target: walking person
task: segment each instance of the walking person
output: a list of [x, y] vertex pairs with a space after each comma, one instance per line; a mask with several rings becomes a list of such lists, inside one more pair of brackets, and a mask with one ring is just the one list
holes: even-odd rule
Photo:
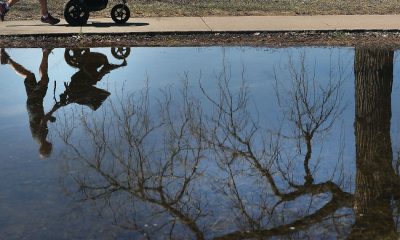
[[[41, 11], [42, 16], [41, 18], [41, 22], [46, 23], [53, 25], [58, 24], [60, 21], [60, 19], [55, 18], [49, 14], [51, 13], [48, 12], [47, 1], [48, 0], [39, 0]], [[0, 20], [3, 21], [6, 14], [14, 4], [18, 2], [20, 0], [8, 0], [5, 2], [1, 2], [0, 5]]]

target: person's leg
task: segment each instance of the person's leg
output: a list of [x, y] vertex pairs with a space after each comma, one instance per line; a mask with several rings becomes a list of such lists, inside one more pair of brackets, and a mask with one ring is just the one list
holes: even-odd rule
[[39, 0], [40, 5], [41, 9], [41, 13], [43, 17], [44, 16], [48, 15], [47, 0]]
[[47, 86], [49, 82], [48, 73], [48, 57], [51, 52], [51, 50], [47, 49], [43, 49], [42, 52], [42, 60], [39, 69], [40, 78], [39, 85], [48, 87]]
[[11, 6], [15, 4], [15, 3], [19, 1], [20, 0], [8, 0], [8, 1], [0, 3], [0, 20], [3, 21], [4, 21], [4, 18], [6, 14], [9, 10]]
[[15, 3], [19, 1], [20, 0], [9, 0], [5, 3], [7, 3], [8, 7], [10, 7], [14, 5]]
[[41, 13], [42, 15], [41, 20], [43, 23], [47, 23], [53, 25], [54, 25], [60, 22], [60, 20], [51, 16], [48, 11], [47, 0], [39, 0], [41, 9]]
[[[47, 23], [53, 25], [58, 23], [61, 21], [58, 19], [53, 17], [48, 13], [47, 0], [39, 0], [40, 5], [41, 9], [41, 13], [42, 15], [41, 20], [43, 23]], [[3, 21], [6, 14], [9, 10], [11, 6], [12, 6], [20, 0], [9, 0], [6, 2], [0, 3], [0, 20]]]
[[4, 48], [1, 48], [0, 51], [0, 64], [3, 65], [8, 64], [8, 61], [10, 57], [9, 56], [7, 52], [6, 52]]
[[11, 66], [15, 71], [18, 74], [25, 78], [26, 78], [31, 75], [33, 75], [34, 74], [30, 71], [26, 69], [21, 65], [12, 60], [9, 56], [5, 51], [4, 49], [1, 49], [1, 64], [7, 64]]

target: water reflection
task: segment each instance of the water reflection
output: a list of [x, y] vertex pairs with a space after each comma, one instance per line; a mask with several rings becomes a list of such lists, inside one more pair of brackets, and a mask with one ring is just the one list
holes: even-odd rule
[[48, 122], [55, 122], [56, 118], [52, 115], [60, 108], [72, 103], [89, 106], [92, 110], [97, 110], [110, 94], [109, 92], [103, 89], [96, 88], [95, 85], [107, 74], [114, 70], [127, 65], [126, 59], [130, 53], [130, 48], [111, 48], [112, 53], [115, 58], [122, 60], [122, 64], [110, 64], [106, 55], [101, 53], [91, 52], [90, 49], [66, 49], [64, 54], [66, 62], [71, 66], [80, 69], [71, 78], [70, 83], [64, 82], [65, 91], [59, 97], [58, 101], [54, 95], [55, 104], [49, 112], [45, 113], [43, 102], [47, 92], [49, 82], [48, 69], [48, 59], [52, 49], [44, 49], [42, 51], [42, 57], [39, 68], [40, 80], [36, 81], [36, 76], [31, 72], [13, 60], [5, 49], [1, 49], [1, 64], [8, 64], [19, 75], [25, 78], [24, 83], [27, 96], [27, 100], [26, 104], [29, 117], [29, 123], [33, 139], [39, 144], [39, 152], [41, 157], [45, 158], [49, 156], [52, 150], [52, 143], [46, 140], [48, 133]]
[[357, 48], [355, 54], [355, 100], [356, 104], [355, 113], [356, 161], [357, 172], [356, 175], [356, 186], [354, 198], [355, 223], [349, 237], [351, 239], [358, 239], [367, 236], [372, 239], [397, 239], [398, 235], [393, 216], [393, 208], [392, 203], [396, 202], [399, 196], [399, 177], [395, 172], [393, 166], [393, 155], [391, 138], [390, 133], [391, 111], [391, 96], [393, 81], [393, 58], [394, 54], [392, 50], [380, 49], [373, 49]]
[[[342, 125], [346, 117], [343, 113], [349, 105], [344, 99], [345, 83], [352, 80], [343, 74], [340, 67], [331, 69], [330, 74], [319, 80], [313, 65], [308, 65], [306, 53], [290, 58], [283, 71], [275, 71], [272, 82], [278, 110], [264, 114], [263, 102], [253, 102], [255, 88], [243, 73], [240, 83], [234, 80], [228, 65], [224, 61], [222, 71], [213, 79], [203, 78], [194, 82], [189, 73], [184, 74], [182, 84], [161, 88], [161, 94], [155, 97], [149, 83], [140, 91], [133, 93], [126, 91], [123, 86], [110, 96], [110, 90], [96, 87], [97, 83], [113, 70], [126, 66], [130, 48], [112, 48], [111, 54], [119, 64], [111, 64], [107, 56], [92, 49], [66, 49], [64, 53], [65, 62], [76, 70], [62, 92], [56, 97], [54, 92], [54, 104], [47, 113], [42, 105], [49, 83], [47, 64], [50, 50], [43, 49], [40, 68], [41, 80], [37, 82], [33, 74], [12, 60], [5, 50], [1, 51], [3, 64], [7, 64], [24, 76], [28, 99], [28, 114], [37, 117], [30, 120], [32, 135], [47, 144], [48, 125], [52, 125], [65, 146], [58, 160], [63, 166], [65, 191], [80, 203], [98, 211], [100, 216], [121, 229], [123, 238], [146, 239], [263, 239], [271, 238], [318, 239], [398, 239], [398, 217], [399, 177], [390, 134], [392, 115], [392, 97], [394, 54], [392, 49], [356, 48], [354, 58], [354, 126], [355, 148], [355, 174], [343, 159], [345, 144]], [[279, 125], [263, 119], [268, 115], [277, 115]], [[78, 103], [66, 111], [57, 111], [72, 103]]]
[[[138, 96], [127, 96], [111, 106], [112, 114], [94, 117], [87, 115], [79, 120], [85, 131], [88, 145], [77, 145], [73, 138], [74, 127], [68, 124], [61, 126], [60, 133], [69, 150], [65, 156], [75, 161], [70, 165], [73, 178], [83, 199], [93, 201], [101, 208], [105, 216], [113, 216], [114, 223], [135, 233], [136, 238], [143, 235], [149, 238], [246, 239], [276, 237], [302, 238], [306, 237], [396, 239], [397, 235], [393, 212], [393, 202], [397, 197], [397, 175], [392, 166], [393, 156], [390, 137], [391, 99], [391, 90], [393, 79], [393, 51], [384, 49], [356, 49], [355, 62], [355, 94], [356, 104], [355, 115], [356, 161], [357, 172], [355, 193], [348, 192], [341, 178], [343, 168], [337, 167], [323, 181], [314, 179], [319, 169], [311, 165], [311, 160], [317, 158], [315, 151], [340, 118], [345, 105], [342, 101], [344, 79], [332, 76], [327, 82], [321, 83], [311, 75], [302, 58], [303, 65], [297, 66], [289, 65], [290, 77], [289, 84], [280, 87], [277, 75], [276, 93], [288, 127], [277, 129], [271, 129], [250, 113], [250, 91], [244, 79], [239, 92], [234, 92], [226, 68], [215, 83], [218, 88], [217, 94], [212, 94], [200, 83], [197, 89], [189, 84], [190, 78], [183, 82], [179, 96], [164, 89], [162, 99], [158, 99], [158, 114], [151, 111], [152, 102], [148, 94], [150, 90], [146, 88]], [[204, 105], [211, 105], [211, 109], [205, 109]], [[202, 92], [199, 98], [194, 92]]]
[[90, 49], [66, 49], [64, 54], [66, 62], [71, 66], [80, 69], [71, 78], [70, 83], [64, 83], [65, 91], [59, 96], [59, 100], [55, 99], [55, 103], [53, 107], [45, 116], [49, 119], [55, 119], [52, 115], [60, 108], [72, 103], [76, 103], [80, 105], [84, 105], [89, 107], [94, 111], [98, 109], [110, 94], [108, 91], [93, 86], [103, 79], [102, 78], [113, 70], [127, 66], [126, 58], [128, 57], [130, 52], [129, 48], [121, 48], [117, 49], [113, 48], [112, 51], [114, 56], [118, 59], [124, 60], [119, 64], [110, 64], [106, 55], [96, 52], [91, 52]]
[[46, 119], [43, 105], [43, 101], [47, 91], [49, 82], [48, 71], [48, 59], [51, 49], [43, 49], [42, 53], [42, 57], [39, 69], [40, 75], [40, 80], [38, 81], [33, 73], [14, 61], [4, 49], [1, 49], [1, 64], [7, 64], [14, 69], [17, 74], [21, 75], [24, 79], [24, 83], [27, 96], [26, 105], [29, 117], [29, 125], [33, 139], [38, 143], [40, 156], [44, 158], [49, 156], [52, 150], [52, 144], [46, 140], [48, 133], [47, 121], [53, 118]]

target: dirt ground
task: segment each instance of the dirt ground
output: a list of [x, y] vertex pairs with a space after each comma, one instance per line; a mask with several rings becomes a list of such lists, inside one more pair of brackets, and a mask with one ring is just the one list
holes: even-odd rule
[[[400, 13], [400, 4], [399, 0], [304, 0], [160, 0], [156, 1], [152, 0], [128, 0], [128, 4], [131, 10], [133, 17], [160, 16], [219, 16], [234, 15], [238, 16], [247, 15], [291, 15], [344, 14], [348, 15], [357, 14], [396, 14]], [[15, 4], [7, 16], [8, 20], [17, 19], [40, 19], [40, 13], [38, 0], [23, 0]], [[61, 17], [63, 16], [63, 8], [68, 0], [48, 0], [50, 12], [54, 15]], [[91, 16], [109, 17], [111, 8], [121, 0], [110, 0], [106, 9], [99, 12], [91, 13]]]
[[54, 36], [50, 37], [46, 36], [36, 37], [31, 36], [15, 37], [0, 36], [0, 46], [4, 48], [23, 48], [39, 47], [56, 48], [61, 47], [66, 48], [89, 47], [105, 47], [128, 46], [132, 47], [139, 46], [224, 46], [281, 47], [304, 46], [335, 46], [348, 47], [373, 46], [396, 48], [400, 48], [400, 32], [289, 32], [285, 33], [254, 33], [232, 34], [182, 34], [178, 35], [174, 34], [160, 35], [136, 34], [114, 35], [82, 35]]

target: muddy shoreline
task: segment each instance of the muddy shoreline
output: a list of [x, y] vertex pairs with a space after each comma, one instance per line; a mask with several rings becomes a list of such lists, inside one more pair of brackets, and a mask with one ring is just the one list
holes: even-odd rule
[[5, 48], [74, 48], [91, 47], [142, 46], [162, 46], [166, 47], [171, 46], [177, 47], [182, 46], [231, 46], [272, 47], [327, 46], [353, 47], [356, 46], [372, 46], [388, 48], [396, 48], [400, 47], [400, 31], [351, 32], [339, 31], [333, 32], [281, 32], [221, 33], [203, 34], [205, 33], [177, 34], [122, 34], [118, 35], [102, 34], [86, 35], [81, 34], [75, 35], [45, 36], [0, 36], [0, 47]]

